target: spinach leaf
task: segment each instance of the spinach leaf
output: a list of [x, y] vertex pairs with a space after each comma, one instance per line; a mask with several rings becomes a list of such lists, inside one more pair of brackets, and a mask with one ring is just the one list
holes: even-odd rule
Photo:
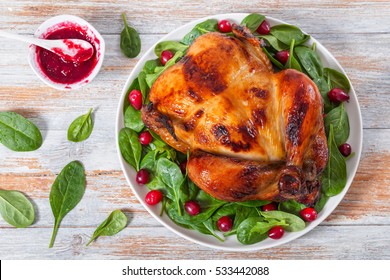
[[284, 24], [280, 24], [282, 25], [278, 25], [271, 27], [270, 34], [283, 43], [289, 46], [290, 45], [292, 40], [294, 39], [295, 41], [295, 45], [301, 45], [307, 41], [310, 37], [310, 36], [303, 33], [298, 27], [290, 25]]
[[218, 31], [218, 21], [215, 19], [210, 19], [196, 25], [182, 40], [181, 43], [185, 44], [186, 45], [191, 45], [195, 39], [202, 35], [207, 33], [209, 32], [213, 32]]
[[145, 74], [149, 74], [154, 73], [154, 71], [157, 66], [161, 66], [159, 59], [154, 59], [146, 61], [144, 67], [143, 66], [143, 71]]
[[140, 163], [140, 169], [146, 169], [152, 171], [156, 168], [153, 167], [155, 167], [156, 159], [155, 160], [156, 154], [159, 152], [156, 150], [149, 150], [142, 159]]
[[325, 68], [324, 71], [325, 77], [329, 79], [330, 81], [330, 88], [340, 88], [346, 91], [347, 92], [349, 91], [351, 87], [348, 79], [345, 75], [341, 73], [336, 70], [328, 68]]
[[164, 41], [157, 44], [154, 49], [156, 56], [160, 58], [161, 56], [162, 51], [167, 50], [171, 51], [175, 53], [178, 51], [185, 53], [188, 47], [189, 46], [176, 41]]
[[234, 217], [236, 215], [238, 207], [239, 209], [240, 207], [238, 204], [234, 203], [227, 203], [218, 209], [211, 217], [213, 221], [218, 221], [221, 217], [226, 216]]
[[138, 81], [140, 88], [140, 90], [142, 94], [143, 100], [143, 104], [146, 101], [149, 90], [149, 88], [146, 82], [146, 73], [143, 71], [141, 71], [138, 76]]
[[316, 79], [313, 79], [313, 81], [317, 86], [319, 90], [323, 100], [324, 108], [324, 112], [327, 113], [337, 106], [329, 100], [328, 93], [330, 89], [328, 84], [324, 77], [320, 77]]
[[336, 195], [340, 193], [344, 188], [347, 180], [346, 161], [342, 154], [341, 154], [339, 150], [334, 137], [334, 133], [333, 124], [330, 124], [328, 140], [329, 159], [322, 176], [322, 190], [325, 195], [331, 197]]
[[137, 132], [140, 132], [145, 126], [142, 120], [141, 116], [141, 112], [140, 110], [136, 110], [133, 106], [128, 106], [125, 112], [124, 117], [124, 123], [125, 127], [127, 127]]
[[241, 23], [241, 25], [245, 25], [252, 33], [254, 33], [265, 19], [265, 16], [260, 14], [252, 13], [254, 14], [250, 14], [243, 19]]
[[147, 74], [145, 79], [148, 86], [151, 88], [156, 79], [167, 69], [172, 66], [183, 56], [183, 52], [179, 51], [175, 53], [175, 55], [164, 65], [166, 66], [161, 66], [157, 67], [154, 69], [155, 73], [151, 74]]
[[251, 217], [246, 219], [238, 226], [237, 231], [237, 240], [243, 244], [254, 244], [259, 242], [267, 238], [267, 232], [270, 228], [266, 231], [261, 233], [259, 233], [259, 227], [257, 227], [257, 223], [265, 222], [263, 221], [265, 220], [261, 217]]
[[289, 48], [289, 45], [287, 45], [278, 40], [272, 35], [260, 35], [259, 37], [266, 40], [270, 46], [276, 50], [276, 51], [280, 51], [285, 50]]
[[286, 67], [277, 60], [275, 58], [267, 49], [268, 48], [263, 47], [262, 49], [267, 56], [269, 58], [273, 65], [282, 70], [282, 69], [286, 69], [284, 68]]
[[130, 92], [134, 89], [140, 90], [140, 86], [138, 80], [139, 79], [134, 79], [127, 92], [125, 96], [123, 108], [123, 113], [125, 113], [127, 108], [128, 107], [130, 106], [129, 97]]
[[299, 215], [300, 211], [307, 207], [307, 206], [294, 200], [287, 200], [289, 201], [280, 202], [278, 206], [278, 210], [286, 212], [291, 213], [295, 215]]
[[119, 133], [119, 147], [122, 155], [125, 161], [129, 164], [137, 171], [139, 171], [139, 166], [141, 158], [142, 150], [142, 146], [140, 142], [139, 141], [137, 133], [129, 128], [125, 128], [120, 129], [122, 130]]
[[50, 203], [55, 220], [53, 232], [49, 247], [50, 248], [53, 246], [56, 235], [60, 224], [63, 218], [79, 203], [82, 198], [85, 191], [85, 179], [84, 168], [80, 162], [76, 161], [73, 161], [66, 165], [57, 177], [54, 182], [51, 189], [50, 196]]
[[182, 185], [181, 189], [180, 190], [180, 199], [183, 203], [184, 202], [191, 200], [195, 200], [200, 190], [187, 176], [186, 181], [186, 183]]
[[295, 57], [294, 52], [295, 43], [295, 39], [294, 38], [291, 42], [289, 52], [290, 54], [287, 63], [286, 62], [285, 68], [289, 68], [298, 70], [298, 71], [302, 72], [302, 68], [301, 68], [300, 64]]
[[114, 210], [109, 216], [109, 217], [100, 224], [93, 234], [93, 235], [90, 240], [86, 245], [87, 246], [93, 241], [100, 236], [112, 236], [118, 233], [126, 227], [128, 220], [125, 214], [120, 210]]
[[123, 54], [130, 58], [134, 58], [135, 57], [140, 53], [141, 49], [141, 42], [140, 37], [137, 31], [133, 28], [128, 25], [126, 19], [125, 13], [122, 13], [122, 17], [124, 22], [124, 28], [121, 33], [120, 36], [120, 47]]
[[220, 236], [216, 234], [213, 228], [211, 220], [210, 219], [204, 222], [195, 224], [191, 224], [189, 227], [203, 234], [211, 235], [213, 236], [222, 242], [224, 241]]
[[340, 105], [329, 112], [327, 114], [325, 118], [324, 119], [325, 129], [328, 135], [329, 133], [331, 124], [333, 126], [334, 134], [334, 139], [337, 146], [339, 146], [347, 141], [350, 131], [349, 120], [348, 115], [344, 108], [344, 104], [342, 102]]
[[33, 123], [22, 116], [14, 112], [0, 112], [0, 143], [1, 143], [8, 148], [13, 151], [32, 151], [36, 150], [41, 146], [43, 141], [41, 133], [37, 127]]
[[253, 201], [236, 202], [237, 205], [240, 205], [250, 207], [258, 207], [271, 203], [271, 201], [263, 200], [251, 200]]
[[16, 191], [4, 190], [0, 190], [0, 213], [4, 220], [8, 223], [18, 228], [24, 228], [30, 226], [34, 221], [35, 217], [35, 213], [34, 208], [30, 201], [26, 197], [25, 195], [20, 192]]
[[281, 211], [263, 211], [265, 212], [261, 212], [261, 215], [268, 221], [274, 220], [285, 221], [286, 225], [282, 225], [285, 230], [294, 232], [295, 231], [300, 231], [304, 229], [305, 227], [305, 222], [299, 217], [293, 214]]
[[329, 197], [322, 193], [321, 194], [320, 199], [317, 201], [314, 207], [317, 213], [320, 213], [324, 207], [327, 202], [329, 198]]
[[76, 142], [80, 142], [86, 140], [91, 134], [93, 130], [93, 123], [91, 115], [92, 109], [92, 108], [87, 112], [89, 113], [80, 116], [75, 119], [71, 124], [68, 129], [68, 131], [67, 136], [69, 141]]
[[309, 48], [305, 46], [297, 46], [294, 50], [295, 54], [297, 55], [298, 59], [303, 67], [311, 78], [313, 79], [317, 79], [323, 76], [324, 72], [324, 69], [321, 61], [320, 58], [316, 52]]
[[174, 197], [174, 202], [176, 205], [177, 210], [179, 215], [181, 216], [180, 195], [180, 188], [184, 181], [184, 178], [178, 165], [171, 161], [166, 158], [160, 158], [156, 164], [156, 172], [162, 181], [166, 186], [172, 190]]

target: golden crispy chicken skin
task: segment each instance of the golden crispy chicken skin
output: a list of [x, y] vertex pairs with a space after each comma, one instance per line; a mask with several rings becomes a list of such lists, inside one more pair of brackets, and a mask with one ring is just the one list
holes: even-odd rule
[[274, 74], [270, 61], [261, 49], [261, 42], [251, 34], [246, 28], [234, 25], [233, 30], [236, 36], [231, 37], [218, 33], [208, 33], [197, 38], [189, 48], [186, 55], [176, 64], [165, 71], [152, 86], [149, 97], [151, 103], [142, 107], [142, 118], [145, 124], [171, 146], [184, 153], [190, 151], [188, 166], [188, 175], [200, 188], [217, 198], [229, 201], [262, 200], [273, 200], [278, 201], [293, 199], [308, 204], [313, 204], [318, 197], [321, 185], [319, 178], [327, 162], [328, 152], [322, 114], [323, 110], [322, 98], [315, 84], [305, 74], [289, 69]]

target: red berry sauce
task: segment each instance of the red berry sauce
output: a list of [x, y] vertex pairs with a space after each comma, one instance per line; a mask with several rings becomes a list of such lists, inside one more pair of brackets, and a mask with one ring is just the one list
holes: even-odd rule
[[[64, 84], [73, 84], [81, 81], [88, 76], [89, 76], [95, 67], [98, 61], [98, 57], [95, 45], [100, 43], [97, 38], [92, 38], [87, 34], [87, 30], [77, 25], [73, 25], [72, 23], [64, 23], [55, 30], [51, 31], [50, 29], [44, 37], [46, 39], [82, 39], [91, 43], [94, 48], [94, 53], [91, 58], [83, 62], [68, 61], [63, 59], [59, 56], [51, 51], [36, 47], [37, 61], [42, 72], [53, 82]], [[88, 55], [87, 53], [80, 55]]]

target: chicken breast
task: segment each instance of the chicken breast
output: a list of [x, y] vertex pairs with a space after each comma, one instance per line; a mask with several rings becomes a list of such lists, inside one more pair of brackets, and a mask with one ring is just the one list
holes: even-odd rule
[[189, 152], [188, 173], [190, 178], [202, 189], [217, 198], [229, 201], [268, 200], [280, 201], [288, 199], [293, 199], [308, 204], [313, 204], [317, 199], [321, 186], [319, 178], [327, 162], [328, 154], [326, 137], [324, 131], [322, 98], [315, 84], [305, 75], [297, 71], [290, 69], [274, 73], [271, 63], [261, 48], [261, 42], [250, 33], [246, 28], [234, 25], [233, 30], [236, 36], [232, 37], [217, 33], [208, 33], [197, 38], [180, 61], [165, 71], [152, 86], [149, 97], [151, 103], [142, 108], [142, 117], [145, 124], [171, 146], [184, 153]]

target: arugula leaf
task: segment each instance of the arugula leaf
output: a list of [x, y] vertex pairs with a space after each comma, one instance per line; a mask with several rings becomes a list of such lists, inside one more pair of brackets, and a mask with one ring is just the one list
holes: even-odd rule
[[83, 196], [85, 189], [85, 179], [84, 168], [80, 162], [76, 161], [73, 161], [66, 165], [57, 177], [54, 182], [51, 188], [50, 197], [50, 203], [54, 217], [55, 217], [55, 222], [52, 237], [49, 246], [50, 249], [53, 246], [56, 235], [60, 224], [63, 218], [79, 203]]
[[33, 123], [22, 116], [14, 112], [0, 112], [0, 142], [9, 149], [13, 151], [32, 151], [36, 150], [41, 146], [43, 142], [41, 133], [37, 127]]
[[24, 194], [20, 193], [22, 192], [7, 190], [0, 190], [0, 213], [4, 220], [8, 223], [18, 228], [24, 228], [29, 226], [33, 223], [35, 218], [35, 214], [34, 207]]
[[87, 246], [93, 241], [100, 236], [112, 236], [118, 233], [126, 227], [128, 220], [125, 214], [120, 210], [114, 210], [109, 216], [109, 217], [100, 224], [93, 234], [93, 235], [90, 240], [86, 245]]
[[67, 136], [69, 141], [76, 142], [80, 142], [85, 140], [88, 139], [91, 134], [93, 130], [93, 123], [91, 115], [92, 109], [92, 108], [87, 112], [89, 113], [80, 116], [75, 119], [69, 126]]

